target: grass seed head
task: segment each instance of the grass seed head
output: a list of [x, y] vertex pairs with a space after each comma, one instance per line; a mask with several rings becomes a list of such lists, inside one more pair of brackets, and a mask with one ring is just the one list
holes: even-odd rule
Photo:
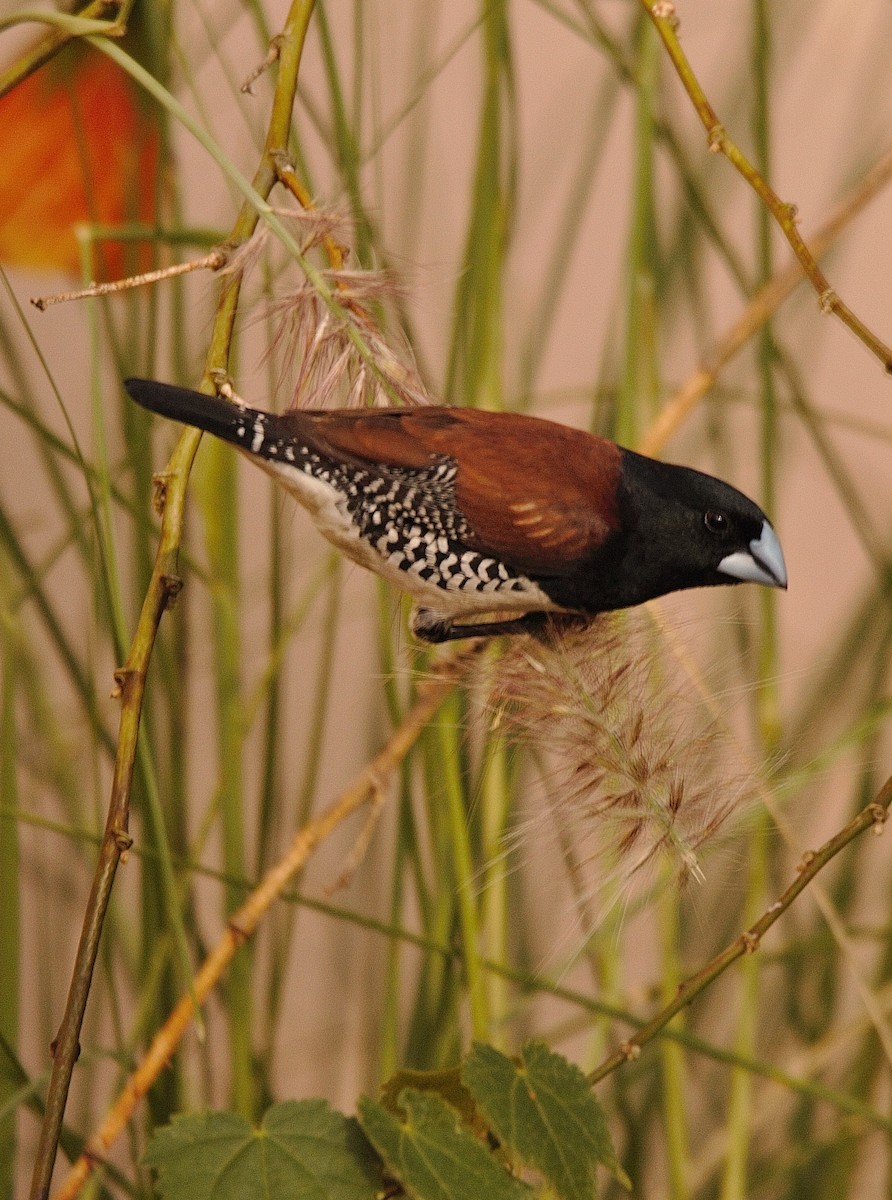
[[582, 872], [588, 902], [605, 888], [619, 897], [661, 861], [668, 861], [681, 883], [701, 874], [698, 857], [742, 801], [746, 779], [730, 737], [723, 737], [694, 687], [663, 649], [656, 631], [643, 613], [606, 614], [584, 629], [555, 627], [543, 640], [518, 639], [494, 665], [492, 695], [516, 735], [538, 751], [547, 765], [548, 815], [533, 817], [519, 835], [540, 838], [546, 820], [562, 845], [572, 847], [574, 868]]

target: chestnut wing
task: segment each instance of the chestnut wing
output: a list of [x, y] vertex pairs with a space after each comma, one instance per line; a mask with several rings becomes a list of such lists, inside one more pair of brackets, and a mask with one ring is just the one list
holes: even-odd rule
[[427, 408], [360, 411], [294, 412], [282, 419], [301, 426], [300, 433], [327, 455], [360, 463], [408, 470], [428, 468], [433, 461], [449, 457], [458, 464], [455, 485], [456, 505], [470, 530], [469, 547], [539, 576], [558, 575], [596, 551], [619, 525], [616, 501], [622, 452], [615, 444], [549, 421], [515, 414], [465, 409]]
[[459, 465], [456, 486], [457, 503], [477, 537], [476, 546], [526, 571], [542, 576], [559, 575], [594, 554], [619, 525], [616, 500], [621, 458], [618, 446], [583, 432], [540, 419], [504, 414], [504, 434], [497, 423], [491, 431], [483, 424], [474, 427], [454, 455]]

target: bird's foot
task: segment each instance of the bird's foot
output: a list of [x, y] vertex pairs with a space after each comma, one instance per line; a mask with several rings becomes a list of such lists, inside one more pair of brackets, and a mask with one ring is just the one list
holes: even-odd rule
[[551, 618], [545, 612], [532, 612], [519, 617], [501, 621], [456, 624], [451, 618], [433, 610], [421, 607], [414, 610], [411, 620], [411, 630], [420, 640], [433, 644], [474, 637], [491, 637], [506, 634], [540, 634]]

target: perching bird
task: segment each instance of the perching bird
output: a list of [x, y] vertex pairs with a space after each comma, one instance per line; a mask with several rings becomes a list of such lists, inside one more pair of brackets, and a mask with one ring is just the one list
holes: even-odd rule
[[[442, 407], [263, 412], [229, 400], [153, 381], [130, 379], [124, 384], [134, 400], [149, 410], [211, 433], [237, 446], [284, 485], [311, 514], [320, 532], [347, 556], [412, 594], [416, 602], [411, 625], [416, 636], [430, 642], [530, 630], [550, 611], [589, 615], [633, 606], [672, 590], [749, 581], [786, 589], [787, 574], [779, 539], [761, 509], [733, 487], [701, 472], [647, 458], [601, 438], [542, 419], [509, 413]], [[485, 622], [460, 619], [513, 613], [515, 618]]]

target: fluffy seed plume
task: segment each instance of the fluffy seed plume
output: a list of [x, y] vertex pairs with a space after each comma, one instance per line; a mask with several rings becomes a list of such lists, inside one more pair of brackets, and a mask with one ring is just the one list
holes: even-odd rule
[[336, 318], [309, 282], [275, 300], [270, 311], [277, 324], [275, 342], [282, 346], [284, 361], [297, 364], [297, 373], [292, 385], [292, 407], [315, 407], [407, 404], [424, 406], [433, 402], [419, 375], [408, 347], [404, 344], [395, 350], [393, 336], [386, 340], [371, 309], [386, 306], [397, 293], [397, 284], [388, 274], [379, 272], [338, 270], [322, 272], [345, 316]]
[[[314, 277], [337, 303], [334, 309], [308, 277], [295, 288], [281, 293], [264, 311], [275, 323], [273, 346], [281, 351], [281, 360], [289, 365], [290, 378], [281, 380], [281, 391], [291, 391], [290, 407], [334, 407], [403, 405], [426, 405], [434, 402], [420, 377], [406, 340], [391, 330], [383, 333], [383, 314], [392, 311], [401, 291], [398, 280], [388, 271], [352, 269], [344, 265], [343, 239], [350, 232], [342, 218], [326, 209], [276, 209], [276, 214], [297, 230], [303, 256], [336, 259], [335, 265], [319, 266]], [[249, 273], [274, 245], [267, 227], [260, 226], [248, 243], [235, 252], [225, 270], [241, 276]]]
[[[511, 728], [543, 755], [548, 768], [547, 785], [555, 829], [562, 846], [571, 847], [578, 894], [590, 898], [607, 885], [625, 893], [644, 868], [667, 856], [682, 881], [702, 875], [697, 855], [743, 799], [745, 774], [733, 765], [738, 761], [729, 738], [723, 738], [691, 685], [686, 687], [669, 656], [661, 653], [658, 636], [643, 614], [627, 612], [602, 616], [586, 628], [554, 625], [544, 639], [518, 638], [496, 665], [492, 695]], [[534, 829], [521, 828], [518, 839], [542, 835], [542, 818], [533, 818]]]

